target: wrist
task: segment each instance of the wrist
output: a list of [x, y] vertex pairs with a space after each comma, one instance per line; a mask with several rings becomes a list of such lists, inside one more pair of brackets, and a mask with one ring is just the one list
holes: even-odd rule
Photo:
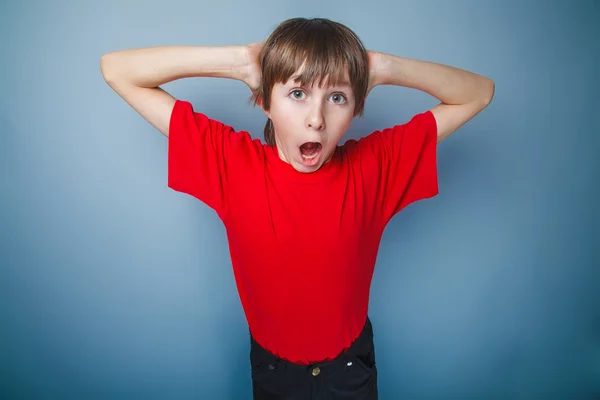
[[249, 59], [247, 46], [236, 46], [232, 48], [235, 53], [235, 62], [232, 69], [233, 78], [241, 81], [246, 82], [248, 75], [248, 68], [249, 64], [248, 61]]
[[248, 68], [246, 46], [228, 46], [223, 49], [227, 52], [223, 54], [223, 67], [225, 67], [226, 72], [224, 73], [224, 77], [236, 80], [243, 81], [247, 78], [247, 72]]
[[369, 69], [369, 91], [376, 86], [385, 84], [386, 80], [385, 70], [386, 58], [386, 54], [380, 52], [374, 51], [368, 51]]
[[373, 83], [373, 86], [386, 85], [390, 83], [390, 75], [391, 66], [393, 62], [391, 55], [380, 52], [373, 52], [370, 55], [370, 62], [373, 65], [371, 74]]

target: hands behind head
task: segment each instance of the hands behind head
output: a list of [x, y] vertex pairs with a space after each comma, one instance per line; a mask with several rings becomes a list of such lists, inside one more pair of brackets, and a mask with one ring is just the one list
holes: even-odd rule
[[254, 93], [260, 86], [261, 82], [261, 78], [260, 55], [264, 42], [255, 42], [246, 46], [247, 71], [245, 76], [244, 81]]
[[369, 64], [368, 69], [369, 67], [369, 81], [368, 85], [367, 96], [374, 87], [382, 83], [380, 81], [381, 76], [380, 76], [382, 57], [382, 53], [377, 52], [373, 51], [367, 51]]

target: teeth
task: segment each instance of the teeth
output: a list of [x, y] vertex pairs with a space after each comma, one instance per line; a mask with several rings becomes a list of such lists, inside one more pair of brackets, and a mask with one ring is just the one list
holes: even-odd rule
[[316, 157], [319, 153], [320, 152], [316, 152], [315, 154], [309, 156], [302, 154], [302, 157], [305, 159], [312, 159]]

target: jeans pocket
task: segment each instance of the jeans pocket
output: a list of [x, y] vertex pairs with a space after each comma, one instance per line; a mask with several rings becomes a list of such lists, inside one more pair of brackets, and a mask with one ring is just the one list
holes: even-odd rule
[[286, 369], [284, 364], [278, 361], [269, 361], [256, 364], [253, 363], [251, 368], [252, 376], [253, 398], [263, 400], [279, 400], [285, 398], [290, 395], [290, 388], [288, 384], [288, 378], [285, 371]]
[[377, 370], [376, 367], [376, 361], [374, 344], [371, 339], [369, 346], [364, 351], [354, 355], [352, 358], [357, 362], [360, 367], [371, 373], [375, 374]]
[[376, 375], [377, 371], [376, 365], [374, 359], [370, 357], [368, 357], [354, 356], [350, 362], [354, 363], [360, 368], [366, 372], [372, 375]]
[[279, 368], [279, 361], [260, 361], [251, 363], [251, 374], [253, 379], [257, 379], [266, 376], [276, 375]]
[[334, 375], [327, 389], [332, 399], [346, 400], [369, 399], [377, 398], [377, 378], [374, 365], [372, 367], [366, 363], [364, 357], [360, 357], [355, 355], [348, 355], [343, 358], [342, 370]]

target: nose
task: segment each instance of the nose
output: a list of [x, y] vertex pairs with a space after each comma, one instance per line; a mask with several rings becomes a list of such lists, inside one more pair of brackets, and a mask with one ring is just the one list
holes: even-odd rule
[[321, 104], [315, 104], [310, 110], [309, 114], [308, 114], [306, 122], [309, 129], [320, 131], [325, 128], [325, 123], [323, 110]]

